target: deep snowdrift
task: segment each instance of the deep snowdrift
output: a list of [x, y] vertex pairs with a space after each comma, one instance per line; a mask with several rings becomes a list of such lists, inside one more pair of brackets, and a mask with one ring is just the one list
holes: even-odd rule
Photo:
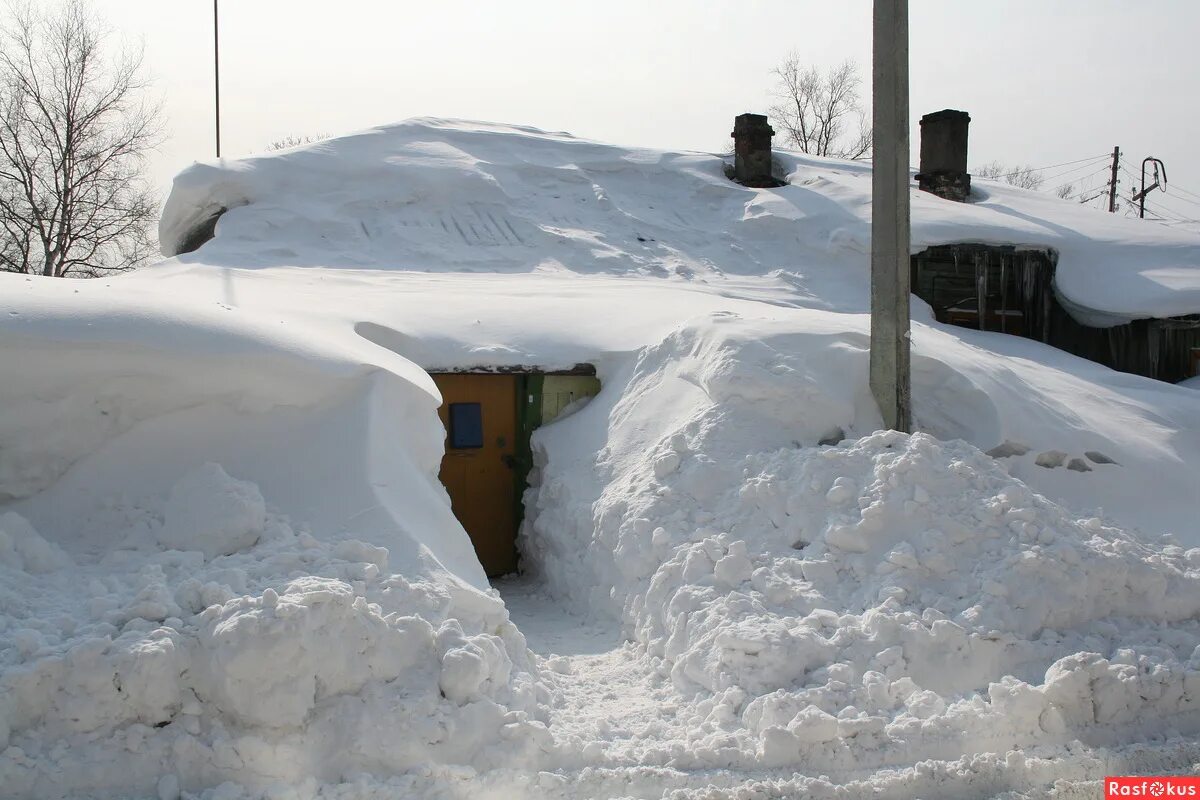
[[[662, 795], [666, 771], [735, 767], [734, 779], [783, 781], [760, 794], [907, 794], [914, 784], [949, 798], [976, 785], [1045, 788], [1056, 778], [1087, 779], [1107, 760], [1138, 763], [1128, 748], [1153, 749], [1161, 767], [1186, 765], [1198, 727], [1196, 491], [1200, 484], [1200, 393], [1111, 371], [1027, 340], [938, 326], [918, 307], [913, 332], [916, 437], [874, 433], [881, 421], [867, 390], [866, 246], [869, 172], [863, 165], [781, 156], [791, 185], [776, 192], [728, 183], [717, 156], [624, 149], [521, 128], [424, 119], [257, 159], [193, 167], [178, 178], [162, 223], [168, 251], [220, 207], [216, 237], [195, 252], [111, 281], [67, 282], [0, 275], [0, 374], [20, 377], [0, 384], [0, 745], [0, 788], [13, 797], [99, 796], [346, 797], [490, 793], [527, 796]], [[679, 697], [625, 749], [560, 737], [547, 726], [553, 686], [486, 580], [436, 478], [443, 442], [429, 368], [595, 363], [605, 388], [588, 406], [535, 434], [539, 464], [522, 543], [559, 603], [621, 620], [641, 648], [631, 655], [669, 676]], [[987, 186], [988, 199], [965, 207], [916, 196], [914, 242], [1015, 240], [1058, 248], [1060, 291], [1116, 316], [1200, 311], [1196, 237], [1120, 220], [1019, 190]]]
[[[961, 441], [940, 442], [925, 434], [866, 433], [878, 425], [861, 376], [837, 382], [835, 369], [865, 370], [865, 354], [801, 345], [802, 337], [771, 335], [771, 327], [726, 319], [683, 327], [660, 346], [645, 350], [617, 393], [534, 437], [547, 461], [526, 503], [537, 511], [526, 528], [526, 550], [558, 593], [571, 598], [580, 586], [594, 587], [584, 601], [616, 613], [685, 695], [698, 697], [684, 755], [672, 755], [675, 766], [797, 766], [813, 771], [867, 769], [1038, 747], [1043, 751], [1075, 742], [1100, 745], [1194, 737], [1200, 730], [1200, 547], [1185, 551], [1167, 538], [1132, 536], [1098, 517], [1074, 516], [1012, 477], [1000, 462]], [[566, 461], [557, 456], [574, 439], [605, 430], [597, 457]]]
[[[356, 337], [340, 342], [278, 332], [279, 320], [230, 319], [165, 294], [129, 294], [94, 306], [72, 305], [66, 283], [9, 281], [14, 290], [34, 291], [8, 322], [0, 359], [5, 374], [23, 376], [2, 386], [0, 495], [14, 500], [0, 516], [0, 780], [5, 797], [150, 795], [235, 781], [253, 788], [311, 778], [334, 780], [360, 771], [401, 772], [424, 762], [498, 765], [545, 739], [534, 669], [521, 635], [492, 591], [435, 477], [442, 450], [436, 393], [423, 371], [359, 339], [375, 364], [355, 352]], [[103, 294], [107, 287], [94, 282], [83, 289]]]

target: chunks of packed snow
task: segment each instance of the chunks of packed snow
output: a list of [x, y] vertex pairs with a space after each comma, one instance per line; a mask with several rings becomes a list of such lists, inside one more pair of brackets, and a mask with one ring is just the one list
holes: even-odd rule
[[344, 581], [304, 576], [292, 582], [279, 593], [268, 587], [260, 597], [242, 597], [205, 610], [199, 617], [198, 639], [202, 655], [197, 666], [197, 691], [222, 712], [246, 726], [299, 727], [316, 705], [327, 697], [359, 691], [370, 680], [391, 681], [427, 655], [433, 638], [429, 622], [415, 618], [387, 621]]
[[166, 547], [181, 550], [198, 550], [210, 558], [233, 553], [253, 545], [261, 535], [266, 515], [265, 502], [256, 484], [231, 478], [218, 464], [206, 463], [184, 476], [172, 488], [166, 503], [164, 523], [158, 533], [158, 539]]
[[28, 521], [17, 513], [9, 511], [0, 514], [0, 564], [13, 569], [34, 573], [45, 573], [65, 566], [71, 563], [71, 559], [60, 547], [42, 538]]
[[[1124, 742], [1196, 733], [1200, 693], [1200, 548], [1183, 549], [1170, 537], [1131, 533], [1098, 516], [1075, 514], [1036, 492], [970, 443], [874, 430], [877, 412], [864, 402], [866, 380], [845, 384], [802, 347], [762, 360], [778, 338], [744, 339], [742, 326], [728, 319], [714, 329], [696, 322], [644, 352], [605, 404], [603, 395], [576, 416], [535, 435], [539, 467], [526, 504], [534, 510], [523, 531], [526, 552], [559, 595], [616, 615], [651, 659], [660, 659], [682, 697], [696, 697], [685, 763], [702, 768], [737, 762], [831, 770], [878, 768], [955, 754], [980, 755], [1008, 748], [1063, 748], [1073, 741]], [[773, 391], [778, 374], [804, 357], [808, 382], [792, 380], [789, 394]], [[574, 444], [591, 429], [608, 432], [597, 457], [576, 456]], [[837, 426], [848, 434], [837, 446], [815, 446], [818, 432]], [[701, 394], [690, 396], [675, 378], [685, 373]], [[840, 368], [851, 371], [862, 362], [844, 352]], [[673, 470], [659, 468], [664, 452], [678, 456]]]
[[214, 776], [253, 788], [369, 770], [400, 772], [425, 762], [494, 765], [544, 740], [544, 690], [540, 688], [524, 642], [498, 600], [435, 574], [389, 572], [389, 551], [354, 539], [324, 542], [268, 514], [262, 539], [230, 555], [207, 558], [196, 550], [113, 551], [98, 559], [35, 576], [0, 562], [0, 640], [13, 645], [0, 651], [0, 786], [15, 797], [149, 795], [167, 778], [186, 788], [215, 785]]

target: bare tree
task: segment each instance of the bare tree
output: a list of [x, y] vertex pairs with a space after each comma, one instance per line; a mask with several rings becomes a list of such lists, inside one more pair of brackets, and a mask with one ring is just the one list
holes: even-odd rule
[[977, 177], [1003, 181], [1011, 185], [1032, 190], [1040, 189], [1044, 182], [1044, 175], [1031, 166], [1006, 165], [998, 161], [994, 161], [978, 166], [971, 170], [971, 174]]
[[869, 157], [872, 149], [871, 125], [861, 105], [859, 94], [861, 82], [857, 66], [851, 61], [847, 61], [822, 73], [815, 65], [802, 65], [797, 54], [792, 54], [772, 73], [777, 80], [774, 92], [778, 102], [770, 108], [771, 117], [783, 127], [786, 141], [803, 152], [813, 155], [852, 159]]
[[12, 3], [0, 32], [0, 238], [0, 270], [49, 276], [91, 276], [134, 268], [154, 254], [153, 230], [158, 204], [144, 177], [146, 154], [160, 141], [159, 107], [145, 99], [141, 51], [109, 50], [110, 33], [82, 0], [66, 0], [60, 5]]
[[291, 148], [306, 144], [314, 143], [326, 140], [330, 138], [330, 134], [326, 133], [317, 133], [319, 134], [302, 136], [288, 135], [281, 139], [270, 142], [265, 148], [267, 152], [273, 152]]

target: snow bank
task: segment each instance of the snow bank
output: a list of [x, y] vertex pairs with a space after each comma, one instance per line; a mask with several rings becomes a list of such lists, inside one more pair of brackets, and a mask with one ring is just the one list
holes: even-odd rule
[[[742, 482], [708, 508], [726, 508], [650, 573], [647, 590], [631, 592], [626, 612], [651, 653], [669, 660], [676, 683], [719, 692], [741, 689], [731, 701], [750, 731], [762, 737], [763, 758], [774, 763], [827, 760], [833, 766], [941, 757], [957, 748], [968, 753], [1074, 741], [1109, 742], [1140, 736], [1196, 733], [1200, 706], [1200, 550], [1147, 544], [1095, 519], [1076, 520], [1010, 477], [990, 459], [968, 446], [894, 434], [877, 434], [843, 446], [807, 451], [785, 450], [744, 460]], [[833, 742], [826, 754], [805, 745]]]
[[[1067, 758], [1072, 741], [1098, 747], [1196, 736], [1200, 723], [1200, 548], [1184, 549], [1173, 537], [1132, 534], [1099, 516], [1078, 516], [1033, 491], [996, 460], [963, 441], [939, 441], [926, 434], [869, 433], [879, 425], [866, 388], [864, 337], [812, 328], [804, 334], [779, 335], [768, 323], [727, 318], [686, 324], [614, 380], [622, 390], [534, 436], [540, 468], [525, 503], [535, 511], [523, 531], [525, 547], [554, 591], [587, 609], [616, 614], [686, 698], [688, 740], [670, 763], [691, 768], [801, 765], [806, 771], [875, 768], [1037, 747]], [[935, 403], [923, 409], [930, 424], [952, 425]], [[990, 409], [1004, 429], [1011, 411], [999, 396]]]
[[202, 301], [172, 287], [43, 281], [5, 277], [0, 371], [22, 379], [0, 383], [0, 745], [0, 795], [18, 797], [172, 796], [233, 781], [249, 792], [372, 771], [395, 774], [425, 763], [491, 768], [545, 740], [544, 698], [525, 644], [486, 578], [436, 476], [444, 437], [435, 412], [440, 399], [427, 374], [404, 358], [355, 335], [333, 336], [295, 317], [246, 313], [228, 303]]
[[[249, 789], [339, 778], [360, 771], [400, 772], [426, 762], [495, 766], [544, 740], [539, 691], [525, 645], [499, 600], [447, 580], [448, 576], [392, 563], [388, 549], [346, 537], [334, 543], [295, 529], [279, 514], [265, 513], [254, 543], [215, 558], [197, 548], [161, 549], [156, 519], [145, 519], [116, 549], [76, 566], [34, 533], [29, 523], [10, 512], [0, 519], [6, 537], [16, 535], [22, 552], [40, 554], [23, 564], [6, 557], [0, 564], [0, 633], [11, 646], [0, 652], [0, 785], [13, 797], [140, 795], [234, 781]], [[199, 503], [202, 485], [216, 504], [227, 503], [231, 484], [243, 499], [258, 492], [253, 484], [232, 481], [215, 464], [179, 478], [167, 508], [182, 496]]]

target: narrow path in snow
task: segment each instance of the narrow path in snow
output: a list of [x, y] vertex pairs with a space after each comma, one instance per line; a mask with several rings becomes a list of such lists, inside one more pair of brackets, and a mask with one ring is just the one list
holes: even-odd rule
[[494, 584], [507, 605], [512, 620], [525, 635], [530, 649], [538, 656], [545, 681], [552, 690], [551, 730], [560, 743], [577, 743], [584, 761], [594, 762], [600, 757], [609, 764], [645, 764], [647, 760], [662, 763], [669, 758], [669, 742], [682, 739], [682, 721], [675, 719], [680, 699], [669, 679], [657, 673], [652, 663], [636, 646], [624, 640], [618, 623], [589, 620], [568, 613], [561, 602], [549, 595], [539, 581], [513, 577]]
[[[509, 577], [494, 584], [540, 665], [542, 678], [552, 692], [549, 726], [564, 758], [558, 765], [561, 783], [521, 784], [522, 796], [552, 800], [585, 797], [664, 798], [727, 800], [734, 798], [789, 798], [803, 795], [859, 797], [898, 800], [912, 796], [914, 776], [902, 770], [849, 769], [835, 776], [841, 787], [830, 785], [828, 774], [814, 780], [794, 768], [700, 764], [690, 766], [696, 743], [689, 740], [689, 704], [643, 652], [621, 635], [620, 624], [574, 616], [536, 580]], [[983, 779], [979, 797], [1011, 790], [1014, 800], [1042, 796], [1037, 788], [1047, 763], [1031, 758], [1029, 771]], [[921, 780], [923, 795], [934, 800], [961, 798], [961, 785], [934, 774]], [[1090, 797], [1096, 786], [1066, 771], [1058, 785], [1064, 799]]]

